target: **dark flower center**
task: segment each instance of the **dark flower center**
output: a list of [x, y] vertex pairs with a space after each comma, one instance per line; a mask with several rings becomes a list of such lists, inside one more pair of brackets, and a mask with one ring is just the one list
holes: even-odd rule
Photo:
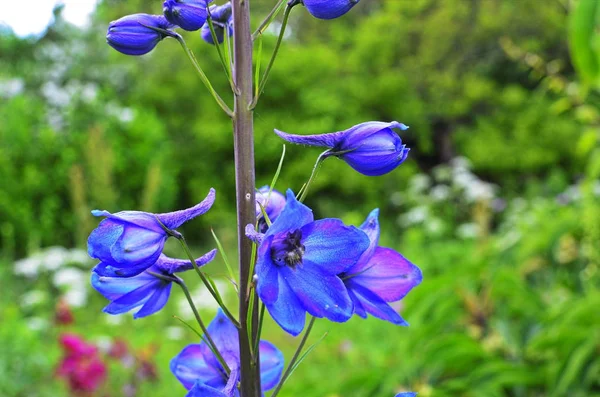
[[302, 259], [305, 252], [305, 246], [301, 243], [302, 233], [298, 228], [297, 230], [283, 234], [278, 235], [275, 237], [271, 246], [271, 255], [274, 262], [279, 266], [287, 266], [294, 269], [299, 265], [302, 264]]

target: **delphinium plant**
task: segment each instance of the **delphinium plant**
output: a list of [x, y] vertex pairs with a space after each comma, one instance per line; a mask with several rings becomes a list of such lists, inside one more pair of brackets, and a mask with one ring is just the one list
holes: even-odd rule
[[[338, 132], [306, 136], [274, 131], [287, 142], [327, 148], [319, 156], [307, 181], [295, 194], [290, 188], [283, 194], [273, 189], [281, 168], [282, 160], [270, 186], [255, 189], [253, 112], [263, 92], [280, 47], [291, 10], [301, 4], [314, 16], [321, 19], [335, 19], [350, 11], [358, 0], [280, 0], [253, 33], [250, 27], [250, 0], [236, 0], [219, 5], [211, 5], [209, 0], [165, 0], [162, 15], [133, 14], [110, 23], [107, 34], [107, 44], [126, 55], [143, 55], [153, 50], [163, 39], [170, 38], [178, 41], [209, 92], [233, 124], [238, 244], [238, 276], [228, 269], [239, 296], [237, 315], [225, 305], [217, 286], [201, 267], [216, 257], [216, 249], [196, 258], [177, 227], [207, 212], [215, 201], [216, 193], [212, 188], [205, 199], [194, 207], [176, 212], [156, 214], [138, 211], [92, 211], [93, 215], [105, 217], [87, 239], [89, 255], [100, 261], [92, 271], [92, 286], [111, 302], [103, 310], [115, 316], [135, 309], [134, 317], [139, 318], [158, 313], [168, 301], [173, 283], [181, 288], [191, 307], [200, 328], [198, 343], [190, 344], [172, 359], [170, 369], [192, 397], [232, 396], [257, 397], [270, 390], [275, 397], [310, 349], [304, 346], [317, 318], [324, 318], [336, 322], [346, 322], [354, 315], [365, 318], [369, 315], [405, 327], [407, 322], [388, 304], [401, 299], [423, 279], [420, 269], [393, 249], [379, 246], [378, 208], [372, 211], [360, 227], [346, 225], [339, 219], [314, 219], [313, 212], [303, 202], [322, 162], [329, 157], [337, 157], [361, 174], [375, 176], [389, 173], [405, 161], [409, 152], [397, 133], [409, 128], [398, 122], [366, 122]], [[199, 31], [204, 40], [215, 47], [230, 85], [233, 108], [216, 92], [193, 52], [177, 30]], [[201, 317], [185, 284], [177, 273], [194, 270], [221, 308], [207, 326]], [[260, 340], [263, 321], [267, 312], [286, 333], [301, 337], [295, 354], [287, 360], [273, 344]], [[261, 35], [282, 10], [284, 15], [272, 57], [261, 75], [260, 59], [253, 66], [253, 49], [260, 46]], [[187, 259], [169, 258], [162, 253], [167, 238], [175, 238], [180, 242]], [[397, 396], [415, 396], [410, 391]]]

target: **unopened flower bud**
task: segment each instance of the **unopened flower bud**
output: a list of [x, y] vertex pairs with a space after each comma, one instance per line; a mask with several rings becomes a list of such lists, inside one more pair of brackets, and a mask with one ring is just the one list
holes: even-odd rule
[[137, 14], [132, 14], [124, 17], [110, 23], [106, 36], [107, 42], [111, 47], [124, 54], [129, 55], [142, 55], [151, 51], [161, 40], [169, 35], [165, 32], [173, 26], [161, 15]]
[[166, 0], [163, 4], [163, 12], [166, 19], [173, 24], [177, 25], [183, 29], [189, 31], [195, 31], [201, 28], [204, 24], [208, 16], [207, 7], [211, 0]]
[[335, 19], [347, 13], [351, 8], [357, 4], [361, 0], [303, 0], [303, 2], [310, 14], [320, 19]]
[[[214, 5], [209, 8], [211, 18], [217, 39], [218, 43], [221, 44], [224, 40], [224, 36], [226, 29], [229, 36], [233, 35], [232, 12], [231, 3], [228, 2], [221, 6], [216, 6]], [[208, 21], [202, 26], [201, 33], [203, 40], [210, 44], [215, 44], [210, 29]]]

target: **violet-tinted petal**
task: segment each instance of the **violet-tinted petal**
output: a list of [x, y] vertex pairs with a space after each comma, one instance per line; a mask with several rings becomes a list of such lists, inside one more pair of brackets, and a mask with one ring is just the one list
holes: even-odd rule
[[315, 317], [324, 317], [336, 322], [345, 322], [353, 315], [353, 306], [344, 284], [338, 277], [321, 272], [321, 268], [312, 263], [305, 260], [303, 264], [295, 270], [288, 267], [283, 267], [280, 271], [300, 302], [301, 302], [305, 310]]
[[201, 0], [166, 0], [163, 4], [163, 13], [168, 21], [188, 31], [195, 31], [201, 28], [205, 22], [208, 14], [207, 10], [209, 1]]
[[277, 267], [272, 261], [270, 253], [273, 236], [268, 236], [259, 247], [257, 253], [257, 261], [255, 270], [258, 279], [257, 284], [257, 292], [262, 302], [266, 304], [273, 304], [278, 299], [279, 293], [279, 279]]
[[379, 296], [386, 302], [392, 302], [402, 299], [408, 292], [422, 281], [422, 274], [420, 269], [397, 252], [389, 248], [377, 247], [374, 254], [361, 272], [354, 277], [350, 274], [348, 274], [352, 281], [372, 291]]
[[235, 397], [237, 394], [237, 385], [240, 379], [240, 370], [238, 365], [230, 369], [231, 371], [226, 385], [222, 391], [227, 397]]
[[164, 247], [167, 236], [165, 233], [156, 233], [155, 231], [143, 228], [133, 225], [125, 225], [122, 233], [118, 240], [112, 246], [110, 251], [113, 261], [112, 266], [119, 267], [131, 267], [145, 264], [149, 266], [153, 265], [159, 257]]
[[366, 234], [356, 227], [344, 225], [342, 221], [338, 219], [323, 219], [308, 224], [302, 227], [302, 243], [305, 248], [304, 260], [309, 261], [317, 265], [322, 273], [328, 275], [334, 275], [342, 273], [356, 262], [369, 245], [369, 240]]
[[114, 300], [102, 310], [106, 313], [113, 314], [113, 315], [125, 313], [133, 309], [142, 305], [148, 301], [154, 292], [162, 287], [166, 283], [158, 278], [156, 281], [148, 283]]
[[278, 136], [287, 141], [292, 143], [304, 145], [325, 147], [329, 148], [333, 148], [338, 145], [343, 138], [346, 131], [342, 131], [330, 133], [313, 135], [301, 135], [289, 134], [279, 130], [275, 129], [274, 131]]
[[[207, 327], [207, 330], [224, 359], [230, 368], [238, 366], [239, 355], [238, 330], [219, 307], [216, 316]], [[208, 364], [216, 368], [220, 368], [221, 366], [217, 359], [205, 343], [201, 343], [202, 352], [205, 359]]]
[[198, 381], [194, 385], [188, 392], [185, 397], [229, 397], [228, 395], [216, 389]]
[[312, 210], [303, 204], [296, 200], [294, 193], [289, 188], [286, 193], [286, 205], [278, 218], [269, 228], [266, 234], [268, 236], [279, 233], [290, 232], [300, 228], [314, 220]]
[[363, 253], [358, 260], [353, 266], [346, 270], [346, 274], [353, 274], [358, 273], [363, 270], [366, 264], [374, 253], [379, 241], [380, 229], [378, 220], [379, 210], [380, 209], [374, 209], [359, 228], [368, 236], [370, 243], [368, 248]]
[[126, 226], [129, 224], [154, 231], [157, 233], [164, 233], [163, 229], [158, 222], [155, 214], [139, 211], [121, 211], [114, 214], [104, 210], [92, 210], [91, 214], [97, 217], [103, 216], [108, 218], [101, 223], [114, 221], [117, 224], [122, 224]]
[[278, 272], [279, 281], [278, 296], [276, 301], [272, 303], [265, 303], [266, 306], [272, 318], [287, 332], [296, 337], [303, 330], [305, 323], [305, 315], [306, 311], [301, 303], [292, 290], [283, 276]]
[[376, 317], [390, 322], [397, 325], [408, 326], [408, 324], [395, 310], [380, 297], [371, 291], [354, 282], [351, 278], [346, 283], [349, 291], [353, 292], [355, 297], [360, 301], [361, 305], [366, 312]]
[[106, 298], [110, 300], [115, 300], [128, 293], [150, 283], [155, 283], [160, 280], [153, 276], [145, 272], [142, 273], [133, 277], [125, 278], [119, 278], [101, 275], [102, 273], [96, 270], [100, 264], [92, 270], [91, 282], [92, 286]]
[[281, 377], [284, 366], [284, 357], [281, 351], [277, 349], [274, 345], [266, 341], [260, 341], [259, 348], [260, 354], [261, 386], [263, 391], [267, 391], [276, 386]]
[[215, 189], [211, 188], [206, 198], [201, 202], [195, 206], [188, 209], [168, 213], [158, 214], [156, 215], [161, 222], [169, 229], [175, 229], [179, 227], [184, 223], [207, 212], [212, 206], [215, 200]]
[[112, 261], [112, 257], [109, 249], [114, 245], [121, 235], [125, 226], [120, 223], [116, 223], [110, 220], [103, 220], [96, 229], [93, 230], [88, 239], [88, 255], [93, 258]]
[[280, 214], [284, 208], [286, 203], [286, 199], [283, 194], [276, 190], [270, 191], [270, 186], [262, 186], [256, 193], [256, 215], [258, 219], [262, 216], [262, 212], [260, 206], [261, 205], [264, 207], [270, 221], [274, 222]]
[[173, 33], [169, 32], [160, 32], [152, 28], [156, 28], [166, 30], [173, 26], [161, 15], [133, 14], [121, 18], [110, 23], [108, 29], [106, 37], [107, 43], [119, 52], [129, 55], [142, 55], [149, 52], [164, 38]]
[[264, 237], [264, 234], [256, 231], [255, 226], [252, 224], [247, 224], [245, 228], [245, 233], [246, 237], [255, 243], [259, 245], [261, 244]]
[[140, 310], [133, 315], [134, 319], [146, 317], [159, 311], [165, 306], [169, 298], [172, 285], [172, 283], [163, 282], [160, 285], [150, 297], [144, 304]]
[[395, 395], [397, 396], [394, 397], [416, 397], [417, 395], [417, 393], [413, 392], [401, 392]]
[[183, 385], [188, 390], [192, 388], [196, 382], [212, 387], [218, 390], [222, 390], [226, 386], [226, 381], [218, 368], [211, 365], [204, 358], [202, 344], [191, 344], [186, 347], [175, 357], [171, 360], [170, 365], [171, 371], [174, 375]]
[[[162, 253], [154, 266], [162, 272], [166, 274], [173, 274], [178, 272], [182, 272], [194, 269], [192, 263], [188, 260], [176, 259], [168, 257]], [[204, 255], [196, 259], [196, 264], [200, 267], [208, 263], [214, 259], [218, 250], [214, 249]]]
[[125, 268], [121, 268], [115, 267], [110, 265], [105, 262], [100, 262], [94, 267], [93, 271], [99, 275], [105, 277], [126, 278], [130, 278], [142, 274], [145, 270], [149, 269], [147, 265], [143, 263], [132, 267]]
[[349, 288], [347, 288], [348, 293], [353, 303], [354, 309], [354, 314], [355, 314], [362, 318], [367, 318], [367, 313], [360, 300], [353, 290]]

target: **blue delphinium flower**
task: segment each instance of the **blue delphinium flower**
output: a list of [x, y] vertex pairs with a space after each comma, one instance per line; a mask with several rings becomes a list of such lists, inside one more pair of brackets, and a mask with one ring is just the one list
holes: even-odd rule
[[337, 18], [347, 13], [351, 8], [357, 4], [361, 0], [302, 0], [309, 13], [317, 18], [324, 19], [332, 19]]
[[206, 21], [208, 15], [207, 6], [213, 0], [166, 0], [163, 4], [163, 12], [167, 20], [173, 24], [178, 26], [187, 31], [195, 31], [201, 28]]
[[306, 311], [317, 318], [325, 317], [332, 321], [341, 322], [347, 321], [352, 315], [353, 311], [352, 301], [343, 282], [338, 276], [354, 264], [368, 247], [369, 241], [366, 234], [353, 226], [345, 226], [340, 219], [325, 219], [314, 221], [312, 212], [308, 207], [297, 201], [292, 191], [288, 189], [286, 206], [277, 219], [263, 236], [254, 233], [248, 233], [248, 237], [260, 243], [256, 265], [257, 293], [273, 318], [284, 330], [293, 335], [298, 335], [304, 327]]
[[106, 211], [93, 210], [93, 216], [107, 216], [90, 235], [88, 239], [88, 254], [92, 257], [100, 260], [103, 267], [110, 267], [115, 269], [114, 274], [119, 277], [129, 277], [139, 274], [154, 264], [159, 258], [169, 234], [163, 229], [162, 224], [169, 229], [178, 228], [184, 223], [208, 211], [214, 202], [215, 198], [215, 190], [211, 188], [210, 192], [202, 202], [191, 208], [170, 213], [156, 214], [138, 211], [124, 211], [113, 214]]
[[[169, 29], [173, 27], [162, 15], [152, 15], [140, 13], [126, 16], [110, 23], [108, 29], [106, 37], [107, 43], [116, 50], [127, 55], [142, 55], [151, 51], [163, 39], [169, 36]], [[154, 28], [162, 29], [166, 32], [156, 31]]]
[[[112, 302], [102, 310], [106, 313], [115, 315], [125, 313], [140, 306], [140, 310], [134, 314], [134, 318], [141, 318], [152, 314], [162, 309], [166, 303], [170, 294], [173, 274], [193, 269], [192, 263], [188, 260], [171, 259], [161, 254], [156, 263], [145, 271], [135, 276], [126, 278], [116, 277], [115, 269], [100, 263], [92, 271], [91, 283], [94, 288]], [[202, 266], [214, 259], [217, 251], [214, 249], [196, 260], [197, 266]]]
[[260, 206], [263, 206], [268, 217], [271, 222], [274, 222], [280, 214], [285, 206], [286, 202], [285, 196], [277, 190], [272, 190], [269, 196], [270, 186], [262, 186], [256, 193], [256, 214], [259, 224], [258, 230], [264, 233], [267, 228], [267, 224], [263, 216]]
[[413, 288], [423, 280], [421, 270], [393, 249], [378, 246], [380, 230], [378, 220], [379, 209], [375, 209], [369, 215], [360, 228], [369, 237], [370, 245], [355, 264], [346, 270], [340, 276], [347, 288], [354, 305], [355, 314], [364, 318], [369, 314], [398, 325], [408, 325], [405, 321], [388, 303], [400, 300]]
[[[190, 393], [186, 396], [193, 397], [226, 397], [239, 396], [236, 386], [239, 380], [240, 373], [239, 364], [240, 356], [238, 340], [238, 330], [224, 314], [220, 308], [217, 315], [207, 328], [208, 332], [231, 372], [228, 378], [224, 369], [210, 349], [204, 341], [199, 344], [191, 344], [184, 348], [170, 363], [170, 369], [175, 376]], [[276, 386], [281, 376], [284, 365], [283, 354], [273, 345], [266, 341], [260, 341], [259, 347], [261, 378], [261, 384], [263, 392], [271, 389]]]
[[409, 127], [396, 121], [388, 123], [382, 122], [367, 122], [359, 124], [343, 131], [317, 135], [295, 135], [276, 130], [275, 133], [285, 140], [293, 143], [314, 146], [328, 147], [330, 149], [322, 156], [326, 157], [335, 156], [345, 161], [355, 170], [365, 175], [372, 176], [378, 176], [388, 173], [404, 162], [410, 149], [406, 147], [394, 129], [405, 130]]
[[[215, 32], [219, 45], [224, 41], [224, 36], [226, 29], [230, 37], [233, 33], [233, 20], [231, 3], [228, 2], [220, 6], [213, 5], [209, 9]], [[201, 33], [203, 40], [210, 44], [215, 44], [212, 35], [208, 21], [202, 26]]]
[[417, 393], [413, 392], [401, 392], [397, 394], [396, 393], [395, 397], [416, 397], [417, 395]]

